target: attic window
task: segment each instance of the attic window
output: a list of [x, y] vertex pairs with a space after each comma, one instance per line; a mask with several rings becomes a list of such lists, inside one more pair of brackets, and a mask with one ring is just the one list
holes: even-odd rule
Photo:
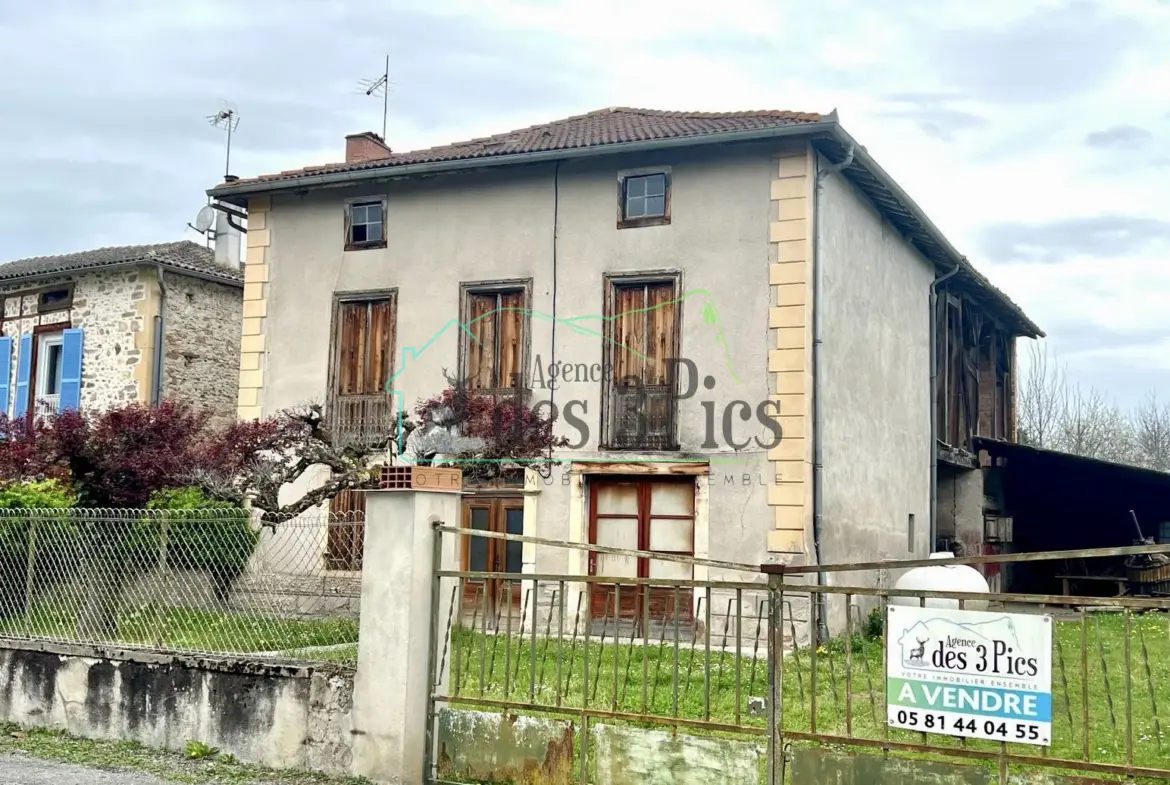
[[670, 224], [670, 172], [665, 170], [635, 171], [619, 173], [619, 205], [618, 228], [626, 228]]
[[45, 289], [38, 293], [37, 313], [45, 313], [68, 309], [72, 307], [74, 289], [72, 283], [64, 286]]
[[384, 203], [381, 201], [354, 202], [348, 206], [346, 248], [348, 250], [385, 247], [384, 216]]

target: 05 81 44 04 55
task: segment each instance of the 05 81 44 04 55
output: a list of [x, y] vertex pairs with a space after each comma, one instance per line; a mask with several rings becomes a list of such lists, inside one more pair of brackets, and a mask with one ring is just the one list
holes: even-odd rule
[[1046, 745], [1050, 743], [1051, 724], [1047, 723], [983, 717], [969, 714], [941, 711], [924, 711], [890, 706], [887, 722], [891, 728], [997, 741]]

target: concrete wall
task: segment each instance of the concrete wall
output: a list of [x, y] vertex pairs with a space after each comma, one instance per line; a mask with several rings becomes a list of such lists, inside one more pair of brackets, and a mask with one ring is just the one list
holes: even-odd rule
[[[767, 398], [769, 279], [769, 212], [776, 148], [756, 147], [723, 151], [605, 159], [530, 168], [390, 184], [377, 191], [333, 191], [258, 199], [251, 212], [264, 228], [249, 234], [240, 407], [242, 416], [259, 416], [313, 398], [324, 401], [327, 391], [331, 311], [334, 292], [397, 289], [398, 386], [408, 407], [445, 386], [442, 370], [457, 367], [459, 283], [519, 278], [532, 280], [531, 365], [561, 363], [593, 365], [602, 362], [601, 323], [604, 273], [681, 270], [685, 300], [682, 307], [682, 350], [716, 385], [679, 404], [679, 429], [682, 452], [712, 460], [704, 527], [714, 534], [696, 538], [696, 551], [718, 559], [763, 561], [773, 514], [767, 503], [773, 468], [760, 448], [732, 449], [721, 435], [723, 407], [737, 399], [756, 405]], [[666, 164], [672, 171], [672, 220], [668, 226], [616, 229], [617, 174], [620, 169]], [[534, 486], [528, 521], [537, 521], [541, 537], [583, 538], [578, 509], [585, 486], [559, 474], [550, 484]], [[375, 195], [387, 196], [386, 249], [343, 252], [345, 200]], [[600, 381], [566, 381], [554, 392], [536, 387], [534, 400], [583, 401], [590, 438], [566, 459], [613, 457], [597, 453], [600, 424]], [[756, 422], [743, 423], [736, 415], [731, 422], [736, 443], [771, 435]], [[718, 449], [705, 449], [705, 400], [714, 402]], [[541, 549], [548, 570], [569, 568], [564, 551]], [[423, 353], [403, 361], [405, 347], [421, 347], [433, 340]], [[557, 430], [575, 440], [578, 434], [562, 418]], [[676, 453], [637, 456], [670, 461]], [[554, 214], [557, 228], [554, 278]], [[558, 319], [554, 341], [552, 314]]]
[[199, 740], [243, 761], [277, 768], [314, 769], [340, 775], [350, 774], [352, 675], [340, 670], [274, 665], [234, 660], [176, 656], [72, 645], [45, 644], [35, 647], [27, 641], [4, 641], [0, 650], [0, 670], [8, 675], [0, 690], [0, 718], [11, 723], [58, 728], [85, 738], [137, 741], [149, 746], [183, 751], [188, 741]]
[[163, 397], [192, 401], [209, 408], [219, 417], [234, 417], [236, 412], [242, 309], [242, 292], [240, 287], [171, 274], [164, 278], [167, 292], [164, 333]]
[[[929, 291], [934, 269], [890, 226], [882, 222], [872, 205], [839, 174], [826, 178], [819, 202], [822, 235], [817, 262], [823, 266], [823, 317], [822, 380], [824, 483], [823, 561], [830, 563], [925, 556], [929, 549], [929, 496], [931, 456], [929, 411]], [[839, 581], [859, 580], [862, 576], [843, 574]], [[912, 542], [907, 518], [915, 516]]]
[[984, 536], [983, 504], [984, 500], [984, 478], [982, 469], [959, 468], [940, 463], [938, 481], [937, 516], [938, 538], [942, 540], [956, 541], [962, 545], [964, 556], [982, 555]]

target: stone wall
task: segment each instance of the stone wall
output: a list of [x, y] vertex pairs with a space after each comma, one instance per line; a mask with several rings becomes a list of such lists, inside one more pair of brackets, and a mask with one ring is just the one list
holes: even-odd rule
[[[81, 402], [83, 408], [100, 408], [141, 399], [150, 392], [139, 389], [139, 364], [152, 360], [137, 347], [137, 336], [150, 328], [139, 305], [149, 296], [148, 284], [141, 270], [132, 269], [84, 273], [72, 278], [49, 279], [3, 287], [4, 301], [3, 334], [15, 338], [39, 326], [64, 322], [85, 329]], [[73, 303], [70, 309], [37, 315], [37, 292], [47, 287], [68, 283], [75, 280]], [[15, 384], [16, 347], [10, 377]]]
[[[99, 409], [135, 401], [149, 403], [152, 393], [155, 327], [153, 318], [158, 311], [159, 292], [153, 267], [91, 272], [0, 287], [3, 304], [3, 334], [15, 338], [40, 326], [65, 323], [85, 330], [81, 407]], [[233, 417], [237, 395], [242, 297], [240, 288], [172, 273], [164, 278], [168, 293], [165, 334], [163, 395], [210, 407], [218, 416]], [[44, 289], [75, 282], [72, 308], [37, 314], [37, 294]], [[15, 383], [16, 347], [9, 378]]]
[[58, 728], [85, 738], [136, 741], [152, 747], [183, 751], [188, 741], [201, 741], [243, 761], [283, 769], [312, 769], [338, 775], [351, 774], [353, 675], [341, 669], [273, 664], [225, 658], [194, 657], [63, 644], [36, 644], [26, 641], [0, 640], [0, 670], [7, 676], [0, 690], [0, 719], [19, 724]]
[[238, 287], [170, 274], [164, 278], [167, 293], [164, 318], [164, 351], [163, 396], [191, 401], [210, 408], [219, 417], [234, 417], [237, 402], [242, 310], [242, 290]]

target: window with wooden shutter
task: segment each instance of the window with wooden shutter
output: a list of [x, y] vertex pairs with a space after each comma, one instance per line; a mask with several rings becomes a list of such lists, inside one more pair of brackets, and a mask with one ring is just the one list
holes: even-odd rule
[[344, 443], [378, 444], [388, 436], [393, 420], [393, 400], [385, 388], [393, 372], [396, 311], [393, 295], [340, 298], [336, 304], [333, 388], [331, 392], [331, 418], [334, 439]]
[[606, 347], [609, 376], [603, 383], [605, 403], [603, 422], [603, 444], [610, 449], [639, 449], [662, 450], [678, 449], [675, 433], [676, 387], [673, 360], [677, 359], [679, 346], [679, 300], [677, 275], [667, 278], [612, 278], [607, 281], [606, 314]]
[[528, 287], [524, 284], [500, 284], [479, 286], [465, 286], [463, 294], [463, 321], [466, 329], [462, 331], [461, 376], [471, 391], [487, 393], [502, 393], [525, 387], [525, 373], [527, 334], [529, 320]]

